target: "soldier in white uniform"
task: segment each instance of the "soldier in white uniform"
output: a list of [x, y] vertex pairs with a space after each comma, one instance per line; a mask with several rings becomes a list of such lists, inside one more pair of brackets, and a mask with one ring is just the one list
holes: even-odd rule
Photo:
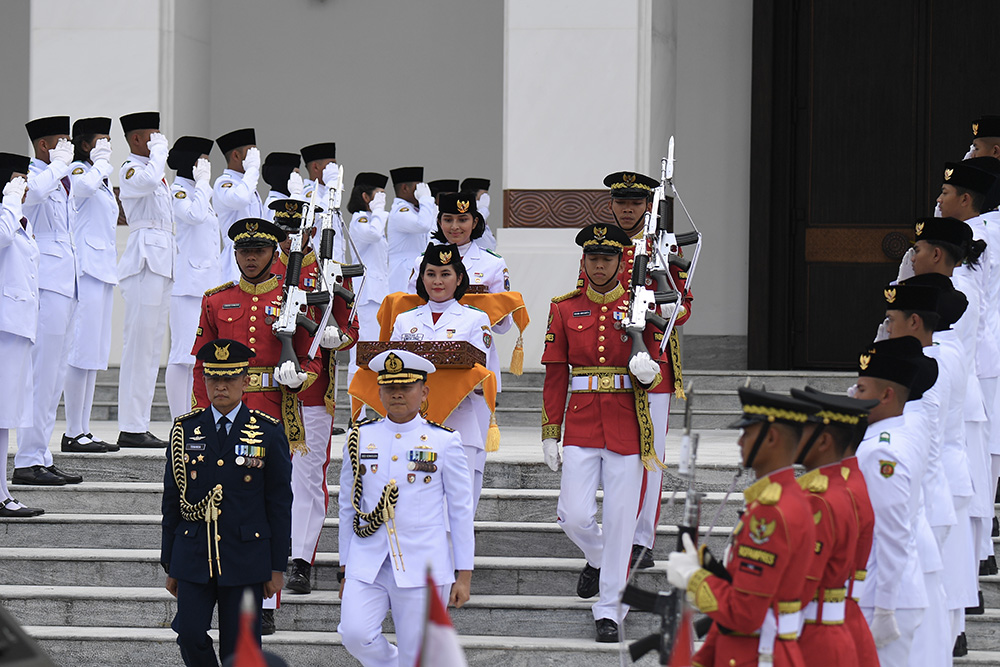
[[[383, 300], [388, 293], [388, 246], [385, 234], [388, 212], [385, 207], [385, 187], [389, 178], [382, 174], [371, 172], [361, 172], [355, 178], [354, 185], [347, 204], [347, 209], [352, 216], [349, 225], [350, 233], [359, 254], [357, 260], [365, 266], [364, 283], [356, 294], [357, 314], [359, 322], [359, 341], [378, 341], [380, 332], [377, 314]], [[356, 360], [356, 347], [351, 347], [347, 381], [349, 386], [357, 369]]]
[[260, 152], [256, 146], [255, 131], [251, 127], [230, 132], [217, 138], [216, 142], [226, 161], [227, 167], [214, 183], [213, 192], [213, 204], [217, 214], [222, 241], [222, 250], [220, 255], [221, 281], [238, 281], [240, 277], [232, 242], [229, 238], [228, 232], [233, 223], [244, 218], [266, 218], [266, 210], [257, 191], [261, 170]]
[[116, 233], [120, 207], [108, 180], [112, 171], [110, 134], [111, 118], [97, 117], [77, 120], [73, 125], [75, 160], [71, 167], [71, 192], [70, 203], [74, 213], [73, 235], [76, 243], [79, 299], [74, 317], [73, 332], [64, 391], [66, 429], [61, 442], [61, 451], [80, 452], [101, 452], [118, 449], [117, 444], [100, 441], [91, 433], [90, 420], [98, 371], [107, 369], [111, 344], [112, 313], [114, 286], [118, 283]]
[[[59, 399], [63, 390], [73, 327], [73, 316], [77, 302], [76, 260], [74, 247], [72, 211], [69, 205], [71, 183], [69, 177], [73, 148], [69, 140], [70, 121], [65, 115], [34, 120], [25, 124], [36, 155], [29, 166], [28, 187], [23, 213], [31, 222], [40, 255], [38, 315], [38, 334], [31, 352], [34, 383], [32, 399], [32, 425], [20, 431], [12, 480], [13, 484], [62, 485], [70, 480], [47, 469], [54, 464], [48, 446], [54, 426]], [[79, 476], [71, 476], [74, 483], [82, 480]]]
[[[486, 368], [499, 378], [499, 360], [488, 315], [479, 309], [458, 303], [469, 287], [469, 278], [456, 245], [430, 245], [426, 248], [419, 270], [420, 279], [415, 292], [427, 303], [399, 314], [394, 321], [390, 341], [467, 341], [486, 354]], [[474, 392], [466, 396], [445, 421], [445, 425], [456, 430], [464, 446], [473, 487], [473, 507], [477, 506], [482, 487], [482, 481], [487, 456], [485, 446], [487, 431], [483, 429], [481, 415], [490, 411], [482, 395]]]
[[[490, 197], [488, 192], [491, 182], [487, 179], [470, 177], [463, 180], [460, 185], [459, 191], [473, 193], [477, 201], [477, 207], [484, 220], [488, 221], [490, 214]], [[496, 250], [497, 244], [496, 238], [488, 224], [484, 228], [483, 236], [479, 239], [478, 243], [482, 248], [490, 250]]]
[[922, 501], [920, 485], [925, 466], [914, 440], [922, 436], [906, 426], [903, 409], [919, 369], [917, 361], [892, 354], [902, 339], [878, 341], [861, 353], [855, 398], [880, 401], [869, 413], [869, 425], [857, 452], [858, 464], [866, 482], [875, 517], [873, 544], [867, 565], [865, 584], [859, 604], [870, 626], [881, 664], [886, 667], [903, 667], [909, 664], [914, 635], [928, 605], [922, 566], [917, 547], [917, 523]]
[[195, 357], [191, 354], [200, 317], [202, 297], [207, 290], [221, 284], [220, 256], [221, 241], [218, 220], [211, 203], [212, 192], [210, 154], [213, 144], [211, 139], [185, 135], [176, 141], [168, 156], [168, 166], [177, 172], [171, 191], [176, 234], [175, 280], [170, 300], [170, 351], [165, 376], [167, 394], [171, 417], [175, 419], [191, 409]]
[[[328, 208], [327, 200], [329, 196], [328, 186], [336, 186], [339, 175], [339, 166], [336, 161], [336, 144], [332, 142], [325, 142], [303, 147], [300, 152], [306, 168], [306, 178], [303, 182], [302, 198], [307, 201], [312, 201], [313, 192], [316, 191], [316, 204], [318, 208]], [[345, 262], [345, 239], [341, 229], [336, 227], [338, 221], [334, 220], [335, 230], [333, 257], [335, 261]]]
[[130, 231], [126, 248], [118, 264], [120, 289], [125, 303], [124, 343], [119, 381], [119, 447], [166, 447], [166, 442], [149, 433], [150, 415], [169, 311], [175, 249], [171, 191], [164, 177], [169, 144], [167, 138], [159, 131], [159, 112], [140, 112], [121, 117], [120, 121], [131, 153], [119, 171], [120, 197]]
[[301, 198], [304, 186], [304, 182], [299, 172], [300, 157], [297, 153], [273, 152], [268, 154], [264, 160], [261, 170], [261, 177], [268, 185], [270, 189], [264, 201], [265, 219], [273, 221], [274, 213], [269, 207], [274, 201], [291, 198]]
[[423, 167], [405, 167], [390, 170], [395, 195], [386, 224], [386, 233], [388, 245], [389, 293], [405, 292], [407, 283], [413, 263], [426, 246], [431, 232], [435, 229], [437, 210], [427, 184], [423, 182]]
[[30, 161], [28, 157], [0, 152], [0, 182], [3, 186], [0, 208], [0, 351], [7, 363], [0, 365], [0, 385], [16, 389], [0, 405], [0, 518], [28, 517], [43, 514], [42, 510], [25, 507], [12, 497], [7, 487], [7, 466], [10, 430], [30, 427], [32, 420], [32, 357], [30, 351], [35, 339], [38, 319], [38, 288], [39, 254], [31, 223], [23, 215], [22, 205], [27, 185], [26, 177]]
[[[426, 616], [426, 575], [429, 567], [440, 594], [458, 608], [470, 598], [474, 552], [473, 505], [465, 455], [457, 433], [419, 417], [420, 404], [429, 396], [424, 380], [436, 368], [428, 361], [404, 350], [388, 350], [374, 357], [367, 367], [378, 373], [380, 395], [387, 417], [358, 423], [351, 430], [344, 449], [340, 481], [339, 514], [340, 594], [342, 599], [339, 632], [348, 651], [366, 667], [392, 667], [416, 665]], [[380, 631], [387, 611], [391, 606], [398, 648], [387, 641]], [[446, 529], [450, 524], [450, 542]]]

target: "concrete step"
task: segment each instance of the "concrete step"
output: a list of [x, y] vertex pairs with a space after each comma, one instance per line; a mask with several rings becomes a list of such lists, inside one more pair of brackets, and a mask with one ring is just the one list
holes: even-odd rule
[[[0, 580], [9, 585], [61, 586], [70, 583], [83, 586], [146, 586], [163, 580], [164, 575], [159, 562], [159, 549], [39, 548], [13, 548], [0, 546]], [[475, 561], [474, 589], [477, 595], [536, 595], [542, 591], [557, 595], [573, 595], [578, 577], [586, 562], [581, 558], [477, 557]], [[320, 590], [335, 590], [338, 555], [334, 553], [319, 553], [313, 569], [314, 587]], [[652, 568], [638, 572], [636, 576], [637, 585], [650, 590], [659, 590], [667, 585], [665, 565], [658, 564]]]
[[[80, 667], [135, 666], [179, 664], [179, 654], [173, 631], [167, 628], [44, 626], [26, 626], [25, 630], [38, 641], [56, 664]], [[478, 635], [458, 637], [470, 667], [538, 667], [556, 665], [572, 665], [576, 667], [606, 667], [619, 663], [619, 644], [598, 644], [592, 639], [552, 638], [536, 638], [519, 636], [497, 637]], [[264, 649], [280, 656], [294, 666], [329, 665], [353, 665], [357, 664], [342, 645], [340, 637], [336, 632], [307, 632], [283, 631], [263, 638]], [[635, 665], [650, 667], [659, 662], [650, 654]], [[212, 630], [211, 635], [217, 646], [218, 634]]]
[[[138, 515], [134, 514], [91, 514], [85, 515], [47, 513], [39, 517], [0, 520], [0, 537], [5, 548], [29, 548], [145, 549], [158, 547], [161, 540], [161, 514]], [[492, 522], [476, 521], [476, 555], [483, 556], [542, 558], [571, 558], [580, 556], [580, 552], [555, 522]], [[326, 518], [317, 549], [329, 553], [337, 551], [339, 522], [334, 518]], [[674, 526], [660, 526], [657, 531], [659, 537], [654, 552], [654, 558], [665, 558], [675, 546], [677, 531]], [[715, 531], [709, 546], [717, 546], [730, 535], [732, 527], [719, 527]]]

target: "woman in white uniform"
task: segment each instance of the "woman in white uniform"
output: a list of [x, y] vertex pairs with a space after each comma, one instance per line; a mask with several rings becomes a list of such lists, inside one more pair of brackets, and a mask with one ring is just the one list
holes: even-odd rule
[[119, 206], [108, 179], [113, 169], [110, 161], [112, 152], [109, 134], [112, 122], [110, 118], [96, 117], [76, 120], [72, 129], [75, 157], [70, 173], [71, 187], [70, 205], [75, 213], [74, 237], [78, 261], [78, 305], [75, 311], [64, 391], [66, 427], [61, 444], [62, 451], [81, 452], [103, 452], [118, 448], [117, 444], [103, 442], [93, 436], [90, 426], [90, 417], [94, 399], [97, 372], [108, 368], [111, 340], [113, 293], [118, 282], [116, 236]]
[[5, 361], [0, 367], [0, 386], [13, 389], [0, 404], [0, 518], [37, 516], [43, 511], [25, 507], [12, 498], [7, 487], [7, 465], [10, 430], [32, 426], [32, 388], [31, 347], [34, 343], [38, 318], [38, 288], [39, 250], [34, 240], [32, 225], [22, 216], [22, 205], [27, 185], [26, 177], [30, 158], [0, 152], [0, 183], [4, 184], [0, 206], [0, 354]]
[[[458, 302], [469, 287], [469, 275], [460, 257], [459, 248], [453, 244], [441, 245], [429, 244], [423, 255], [416, 287], [417, 294], [427, 302], [422, 305], [398, 315], [394, 323], [390, 341], [466, 341], [483, 351], [487, 358], [486, 368], [499, 376], [499, 363], [488, 316], [482, 311]], [[481, 392], [477, 390], [465, 397], [443, 424], [457, 431], [465, 449], [474, 490], [474, 507], [478, 504], [486, 458], [485, 442], [487, 433], [482, 430], [478, 415], [480, 410], [488, 410]]]

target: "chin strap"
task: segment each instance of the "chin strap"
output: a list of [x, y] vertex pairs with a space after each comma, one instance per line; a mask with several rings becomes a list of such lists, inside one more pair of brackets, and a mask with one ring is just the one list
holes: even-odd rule
[[805, 459], [812, 447], [813, 447], [824, 430], [826, 425], [825, 423], [819, 423], [813, 433], [803, 447], [799, 455], [795, 461], [796, 464], [803, 465]]
[[758, 452], [771, 426], [771, 422], [765, 421], [758, 435], [744, 464], [744, 468], [748, 469], [752, 468], [753, 463]]

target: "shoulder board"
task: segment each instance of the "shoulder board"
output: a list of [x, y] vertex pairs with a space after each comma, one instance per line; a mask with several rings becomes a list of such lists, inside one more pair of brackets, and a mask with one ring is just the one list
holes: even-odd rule
[[551, 300], [552, 303], [557, 303], [577, 296], [581, 293], [580, 289], [576, 289], [561, 296], [553, 297]]
[[175, 422], [178, 422], [186, 420], [194, 416], [199, 414], [204, 411], [204, 408], [196, 408], [191, 411], [185, 414], [179, 416], [175, 418]]
[[76, 167], [76, 168], [72, 170], [72, 174], [75, 175], [83, 174], [84, 172], [84, 168], [82, 167]]
[[281, 423], [279, 419], [277, 419], [270, 415], [266, 413], [256, 409], [251, 409], [250, 413], [255, 416], [263, 419], [269, 422], [274, 425], [277, 425]]
[[502, 256], [496, 252], [490, 249], [486, 248], [482, 248], [485, 252], [498, 258], [502, 258]]
[[451, 428], [430, 420], [426, 420], [429, 425], [439, 428], [448, 432], [454, 432], [454, 429]]
[[770, 483], [761, 493], [757, 500], [764, 505], [773, 505], [778, 503], [782, 494], [782, 486], [777, 483]]
[[817, 469], [803, 475], [796, 480], [803, 490], [813, 493], [824, 493], [828, 490], [829, 484], [829, 478]]
[[203, 294], [206, 296], [210, 296], [214, 294], [222, 291], [236, 285], [235, 281], [230, 281], [223, 284], [212, 288], [208, 290]]
[[354, 423], [354, 427], [358, 427], [380, 422], [382, 421], [382, 417], [371, 417]]

